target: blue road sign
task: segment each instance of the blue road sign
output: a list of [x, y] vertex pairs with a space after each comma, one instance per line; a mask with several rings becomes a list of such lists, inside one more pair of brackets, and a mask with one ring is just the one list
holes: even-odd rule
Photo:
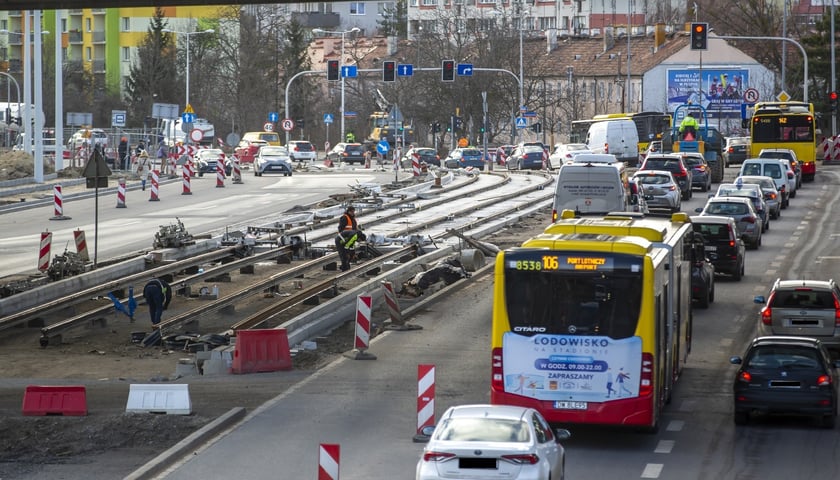
[[354, 66], [342, 66], [341, 69], [341, 75], [342, 77], [351, 78], [356, 78], [357, 76], [357, 66], [353, 65]]
[[535, 117], [537, 116], [536, 112], [532, 111], [526, 111], [522, 113], [522, 116], [527, 117]]
[[333, 115], [329, 113], [325, 113], [323, 117], [323, 121], [325, 124], [329, 124], [333, 123], [334, 119]]
[[377, 152], [383, 155], [387, 154], [390, 148], [390, 146], [388, 142], [384, 139], [383, 139], [377, 144], [376, 148]]
[[399, 64], [397, 68], [397, 75], [400, 76], [413, 76], [413, 65], [411, 64]]
[[457, 66], [457, 75], [460, 76], [472, 76], [473, 72], [473, 65], [471, 64], [460, 64], [460, 62]]
[[181, 117], [183, 123], [194, 123], [195, 119], [195, 114], [193, 113], [183, 113]]
[[753, 108], [755, 104], [753, 103], [742, 103], [741, 106], [741, 120], [745, 120], [751, 117], [750, 116], [748, 110]]
[[516, 120], [516, 128], [525, 128], [527, 125], [527, 119], [524, 117], [517, 117]]
[[279, 120], [279, 114], [276, 112], [270, 112], [268, 115], [268, 121], [274, 123], [278, 122]]

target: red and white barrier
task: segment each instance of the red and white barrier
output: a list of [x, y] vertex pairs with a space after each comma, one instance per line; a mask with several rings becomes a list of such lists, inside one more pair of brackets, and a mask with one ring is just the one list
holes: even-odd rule
[[182, 195], [192, 195], [191, 188], [191, 175], [192, 177], [191, 169], [189, 163], [185, 163], [182, 172]]
[[831, 153], [832, 145], [836, 139], [836, 137], [829, 138], [825, 136], [822, 141], [822, 157], [824, 162], [829, 162], [831, 159]]
[[41, 233], [38, 264], [38, 270], [42, 272], [48, 271], [51, 254], [51, 247], [52, 233], [48, 231]]
[[117, 197], [117, 201], [116, 208], [126, 208], [125, 198], [126, 196], [126, 182], [125, 178], [120, 178], [118, 181]]
[[73, 233], [77, 254], [79, 255], [80, 259], [86, 262], [90, 260], [84, 231], [77, 229]]
[[400, 308], [396, 294], [394, 290], [392, 282], [386, 281], [382, 281], [381, 284], [385, 302], [387, 306], [390, 319], [392, 323], [401, 324], [403, 321]]
[[418, 364], [418, 386], [417, 409], [417, 435], [422, 437], [422, 429], [427, 426], [434, 426], [435, 422], [435, 365], [431, 364]]
[[63, 201], [62, 188], [60, 184], [56, 184], [53, 189], [54, 193], [54, 215], [50, 220], [64, 220], [72, 218], [63, 214]]
[[839, 161], [840, 161], [840, 141], [837, 141], [837, 137], [833, 137], [833, 145], [831, 158], [832, 162]]
[[243, 182], [241, 172], [241, 167], [238, 158], [234, 157], [232, 163], [232, 174], [233, 178], [232, 183], [237, 184], [242, 184]]
[[171, 155], [169, 157], [168, 171], [168, 175], [175, 177], [177, 176], [177, 161], [175, 156]]
[[318, 480], [339, 480], [340, 460], [340, 444], [319, 444], [319, 455]]
[[420, 176], [421, 170], [420, 166], [420, 162], [418, 157], [415, 153], [415, 155], [412, 155], [412, 172], [414, 177], [416, 177]]
[[216, 188], [223, 188], [225, 187], [224, 183], [225, 175], [224, 163], [220, 158], [216, 164], [217, 168], [216, 169]]
[[358, 295], [357, 300], [354, 351], [351, 357], [358, 360], [365, 360], [376, 359], [376, 356], [366, 351], [369, 347], [372, 305], [372, 297], [369, 295]]
[[159, 194], [159, 170], [151, 170], [151, 189], [150, 197], [149, 201], [160, 201]]

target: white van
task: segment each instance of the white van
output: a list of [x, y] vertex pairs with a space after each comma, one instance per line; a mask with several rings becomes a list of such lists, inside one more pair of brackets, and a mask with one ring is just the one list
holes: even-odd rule
[[639, 140], [637, 130], [633, 121], [629, 119], [617, 119], [596, 122], [591, 125], [587, 134], [586, 143], [589, 150], [594, 153], [615, 155], [619, 161], [632, 165], [637, 165], [639, 160], [638, 144]]
[[609, 163], [582, 163], [576, 162], [562, 165], [558, 173], [552, 213], [552, 221], [556, 221], [563, 210], [574, 210], [578, 215], [599, 214], [604, 214], [617, 211], [628, 211], [628, 192], [621, 177], [621, 171], [616, 165]]
[[[789, 164], [776, 158], [748, 158], [742, 163], [739, 176], [766, 176], [772, 178], [781, 195], [781, 208], [785, 209], [789, 205], [790, 193], [788, 181], [790, 180], [788, 176]], [[791, 174], [790, 178], [794, 178]]]

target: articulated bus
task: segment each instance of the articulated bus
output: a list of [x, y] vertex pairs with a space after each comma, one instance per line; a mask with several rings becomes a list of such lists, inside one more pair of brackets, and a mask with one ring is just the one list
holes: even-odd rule
[[660, 112], [643, 112], [639, 113], [624, 113], [604, 114], [596, 115], [591, 119], [573, 121], [571, 127], [570, 143], [584, 143], [586, 139], [587, 133], [591, 124], [600, 121], [629, 118], [633, 120], [636, 126], [639, 140], [638, 145], [638, 149], [640, 153], [646, 151], [651, 141], [662, 140], [663, 135], [671, 131], [672, 121], [671, 115]]
[[539, 410], [550, 423], [630, 426], [654, 433], [658, 429], [663, 407], [669, 399], [691, 347], [691, 223], [686, 213], [675, 213], [669, 218], [646, 218], [616, 213], [597, 218], [575, 218], [572, 211], [564, 211], [560, 220], [520, 247], [503, 250], [496, 259], [492, 325], [491, 403], [526, 406]]
[[816, 121], [813, 104], [802, 102], [760, 102], [755, 104], [751, 122], [750, 135], [751, 140], [750, 157], [757, 157], [762, 149], [775, 148], [781, 148], [793, 150], [801, 164], [803, 181], [813, 181], [816, 173]]

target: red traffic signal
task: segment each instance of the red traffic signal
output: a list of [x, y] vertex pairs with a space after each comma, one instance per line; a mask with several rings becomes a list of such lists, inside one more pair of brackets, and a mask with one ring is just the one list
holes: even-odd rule
[[396, 73], [395, 68], [396, 66], [395, 61], [383, 61], [383, 81], [388, 82], [394, 82], [396, 79]]
[[838, 93], [835, 91], [833, 91], [829, 93], [829, 97], [830, 101], [835, 102], [838, 100]]
[[454, 81], [455, 60], [442, 60], [442, 81]]
[[339, 80], [340, 76], [339, 67], [339, 60], [329, 60], [328, 63], [327, 73], [327, 77], [329, 81], [335, 81]]

